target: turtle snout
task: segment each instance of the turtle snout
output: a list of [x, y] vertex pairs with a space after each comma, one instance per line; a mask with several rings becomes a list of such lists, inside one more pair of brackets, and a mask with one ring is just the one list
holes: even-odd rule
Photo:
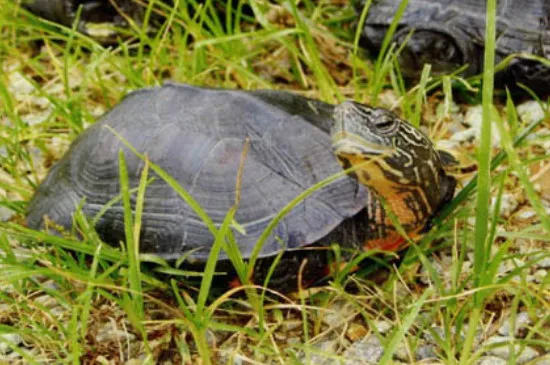
[[367, 123], [371, 120], [370, 114], [372, 109], [364, 105], [350, 101], [345, 101], [335, 107], [333, 114], [333, 122], [331, 128], [331, 135], [333, 140], [333, 144], [338, 140], [345, 138], [349, 138], [353, 135], [358, 136], [364, 136], [369, 134]]

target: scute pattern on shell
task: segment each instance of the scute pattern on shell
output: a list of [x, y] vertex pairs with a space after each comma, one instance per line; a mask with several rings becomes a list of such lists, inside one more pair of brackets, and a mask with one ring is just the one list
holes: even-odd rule
[[[68, 228], [76, 205], [85, 197], [83, 211], [88, 217], [97, 214], [107, 202], [119, 193], [118, 151], [122, 148], [125, 152], [131, 187], [137, 186], [144, 162], [129, 151], [105, 124], [120, 133], [134, 147], [173, 176], [198, 202], [218, 226], [235, 202], [236, 180], [245, 140], [249, 138], [250, 148], [244, 164], [241, 190], [242, 196], [235, 219], [246, 231], [246, 235], [233, 231], [242, 253], [248, 254], [267, 225], [286, 204], [315, 183], [341, 171], [331, 148], [330, 137], [326, 131], [332, 106], [288, 93], [272, 91], [249, 92], [199, 88], [175, 84], [167, 84], [161, 87], [132, 92], [116, 107], [80, 136], [63, 159], [56, 164], [46, 180], [39, 188], [29, 207], [28, 225], [35, 228], [41, 227], [43, 215]], [[190, 258], [201, 261], [206, 259], [214, 237], [195, 213], [159, 176], [147, 187], [141, 241], [141, 251], [155, 253], [168, 259], [176, 258], [193, 249]], [[346, 218], [354, 215], [365, 206], [368, 193], [350, 177], [344, 176], [328, 186], [314, 193], [293, 209], [277, 227], [260, 254], [266, 256], [277, 253], [285, 242], [290, 249], [312, 243], [328, 234]], [[123, 207], [119, 204], [108, 210], [97, 225], [98, 232], [108, 242], [117, 243], [124, 239]]]
[[[550, 56], [550, 3], [546, 0], [497, 0], [497, 52], [504, 54], [519, 52], [526, 52], [545, 57]], [[418, 27], [425, 28], [438, 24], [464, 32], [469, 36], [469, 40], [480, 45], [484, 45], [485, 19], [485, 2], [474, 0], [459, 1], [455, 0], [410, 0], [406, 10], [399, 23], [411, 29]], [[374, 2], [368, 13], [365, 24], [376, 24], [389, 26], [400, 4], [399, 0], [380, 0]]]
[[[404, 13], [400, 20], [397, 33], [407, 34], [411, 30], [427, 30], [442, 31], [452, 36], [463, 52], [467, 51], [465, 62], [470, 65], [465, 74], [470, 75], [481, 73], [483, 65], [483, 50], [485, 42], [485, 1], [471, 0], [410, 0]], [[550, 59], [550, 2], [546, 0], [497, 0], [496, 41], [496, 63], [502, 61], [511, 54], [524, 53]], [[374, 50], [380, 47], [386, 31], [392, 22], [401, 0], [379, 0], [372, 3], [367, 14], [363, 36], [368, 47]], [[507, 70], [498, 74], [496, 82], [510, 85], [520, 81], [535, 89], [545, 91], [550, 80], [550, 68], [538, 62], [524, 59], [515, 59]], [[355, 2], [359, 13], [365, 4], [364, 0]], [[430, 63], [437, 65], [439, 60], [433, 58]], [[422, 65], [413, 66], [421, 71]]]

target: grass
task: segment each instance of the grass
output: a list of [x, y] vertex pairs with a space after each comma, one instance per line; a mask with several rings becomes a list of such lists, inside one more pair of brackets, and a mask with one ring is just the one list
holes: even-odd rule
[[[397, 263], [375, 255], [379, 269], [371, 266], [349, 275], [354, 261], [325, 286], [300, 291], [294, 296], [271, 295], [248, 282], [251, 267], [275, 220], [257, 244], [254, 257], [247, 264], [237, 249], [230, 229], [240, 197], [222, 223], [216, 227], [194, 199], [152, 161], [146, 161], [138, 189], [129, 189], [124, 163], [120, 163], [121, 200], [125, 207], [126, 244], [119, 250], [102, 244], [86, 216], [75, 214], [75, 230], [61, 237], [33, 231], [22, 224], [27, 201], [53, 162], [59, 159], [71, 141], [132, 89], [160, 84], [166, 79], [206, 86], [248, 89], [267, 88], [286, 89], [334, 103], [346, 97], [390, 108], [426, 129], [435, 139], [448, 139], [453, 116], [451, 81], [462, 81], [458, 76], [433, 77], [426, 67], [418, 85], [406, 85], [395, 61], [400, 49], [392, 45], [388, 37], [378, 59], [370, 62], [361, 51], [349, 23], [356, 17], [350, 7], [327, 1], [274, 4], [256, 1], [223, 3], [225, 14], [218, 12], [219, 2], [180, 1], [174, 9], [150, 0], [145, 25], [132, 24], [128, 38], [108, 48], [77, 32], [26, 14], [11, 1], [0, 0], [1, 9], [0, 130], [0, 205], [16, 213], [0, 226], [0, 345], [12, 349], [24, 363], [103, 363], [139, 358], [146, 364], [171, 359], [176, 363], [282, 363], [317, 363], [326, 358], [337, 363], [351, 357], [343, 351], [367, 334], [376, 338], [385, 348], [379, 363], [390, 363], [397, 353], [404, 362], [416, 363], [415, 352], [432, 338], [434, 361], [446, 364], [473, 364], [492, 347], [511, 348], [510, 365], [521, 355], [517, 350], [530, 346], [542, 354], [550, 349], [549, 276], [532, 281], [542, 261], [550, 259], [548, 248], [550, 228], [545, 203], [533, 178], [535, 169], [548, 167], [548, 151], [542, 151], [536, 134], [550, 119], [548, 102], [538, 100], [546, 116], [527, 125], [522, 121], [511, 97], [495, 111], [491, 79], [494, 69], [486, 66], [483, 87], [483, 133], [479, 144], [462, 144], [456, 151], [464, 165], [476, 164], [478, 177], [458, 171], [468, 182], [437, 218], [435, 227]], [[150, 170], [167, 181], [209, 226], [216, 240], [203, 272], [194, 272], [185, 267], [173, 267], [155, 257], [138, 255], [141, 214]], [[221, 250], [227, 251], [244, 287], [216, 294], [214, 282], [217, 257]], [[502, 320], [511, 322], [521, 313], [528, 313], [532, 323], [517, 338], [486, 346], [482, 341], [495, 334]], [[508, 195], [527, 196], [510, 218], [502, 214]], [[488, 16], [486, 61], [492, 65], [494, 16]], [[495, 121], [502, 143], [502, 152], [491, 147], [491, 119]], [[530, 224], [517, 219], [523, 210], [533, 211], [539, 219]], [[308, 194], [321, 187], [324, 182], [305, 191], [282, 211], [277, 219]], [[160, 12], [166, 19], [155, 32], [146, 27]], [[471, 99], [478, 98], [471, 80], [462, 80]], [[130, 212], [130, 196], [135, 195], [136, 211]], [[25, 346], [19, 346], [12, 334], [22, 336]], [[443, 105], [443, 115], [437, 115], [438, 105]], [[0, 363], [7, 357], [0, 350]]]

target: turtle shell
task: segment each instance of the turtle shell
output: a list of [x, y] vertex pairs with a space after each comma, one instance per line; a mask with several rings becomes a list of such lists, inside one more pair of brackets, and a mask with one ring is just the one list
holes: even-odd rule
[[[116, 40], [117, 31], [112, 27], [128, 27], [127, 17], [140, 24], [144, 16], [146, 8], [140, 5], [133, 0], [115, 0], [114, 3], [109, 0], [29, 0], [23, 2], [23, 6], [31, 12], [41, 17], [58, 23], [70, 28], [77, 18], [79, 7], [82, 8], [78, 18], [78, 24], [77, 29], [88, 36], [94, 36], [100, 40], [107, 42]], [[110, 25], [110, 29], [105, 28], [103, 31], [96, 31], [93, 24], [106, 24]], [[153, 14], [151, 19], [156, 20], [157, 17]]]
[[[486, 2], [477, 0], [410, 0], [404, 13], [399, 22], [395, 37], [404, 40], [410, 31], [432, 31], [445, 34], [454, 40], [441, 50], [442, 57], [461, 54], [462, 58], [458, 66], [469, 64], [466, 76], [482, 72], [485, 29]], [[497, 4], [496, 43], [496, 63], [513, 53], [526, 53], [550, 59], [550, 2], [546, 0], [499, 0]], [[401, 2], [400, 0], [380, 0], [372, 3], [368, 11], [363, 32], [363, 38], [368, 48], [376, 51], [381, 47], [386, 31], [390, 26]], [[529, 60], [518, 60], [511, 65], [513, 75], [501, 73], [502, 77], [514, 77], [516, 81], [539, 82], [542, 76], [546, 85], [550, 80], [550, 68]], [[410, 66], [421, 72], [423, 64], [415, 64], [414, 56], [404, 62], [404, 67]], [[435, 69], [444, 61], [434, 54], [430, 61]], [[357, 11], [361, 11], [365, 1], [358, 1]], [[450, 72], [457, 68], [447, 69], [443, 66], [440, 71]], [[434, 40], [433, 47], [438, 47]], [[414, 36], [408, 44], [414, 41]]]
[[[51, 170], [45, 181], [41, 184], [29, 206], [27, 222], [30, 227], [42, 228], [44, 216], [67, 228], [71, 226], [75, 207], [83, 201], [82, 211], [91, 218], [120, 192], [118, 155], [120, 149], [124, 150], [131, 188], [138, 185], [144, 162], [129, 151], [112, 131], [104, 127], [109, 126], [123, 136], [130, 144], [171, 175], [192, 195], [216, 225], [220, 225], [235, 201], [238, 170], [242, 166], [241, 199], [234, 219], [245, 231], [234, 230], [236, 241], [245, 258], [249, 255], [262, 232], [281, 209], [306, 189], [341, 170], [331, 148], [331, 140], [327, 131], [331, 118], [332, 105], [283, 92], [271, 91], [250, 92], [218, 89], [208, 89], [176, 84], [167, 84], [161, 87], [140, 90], [132, 93], [77, 139], [66, 154]], [[204, 261], [207, 257], [214, 239], [207, 227], [188, 204], [162, 179], [157, 177], [146, 189], [140, 244], [141, 252], [157, 254], [167, 259], [175, 259], [189, 252], [191, 260]], [[309, 196], [288, 213], [279, 223], [263, 247], [261, 256], [274, 255], [282, 249], [293, 249], [316, 242], [365, 207], [368, 192], [352, 178], [344, 176]], [[125, 239], [122, 204], [117, 204], [107, 210], [95, 226], [104, 241], [115, 244]], [[242, 165], [241, 159], [247, 138], [250, 148]]]

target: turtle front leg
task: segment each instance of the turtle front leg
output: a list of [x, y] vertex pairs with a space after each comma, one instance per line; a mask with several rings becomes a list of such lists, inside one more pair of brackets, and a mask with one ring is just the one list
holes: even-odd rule
[[[385, 207], [375, 194], [371, 194], [366, 213], [367, 221], [367, 237], [363, 244], [363, 249], [366, 251], [375, 249], [394, 252], [405, 248], [408, 244], [409, 240], [415, 240], [419, 238], [421, 233], [428, 224], [429, 220], [428, 216], [410, 208], [416, 205], [412, 203], [420, 197], [413, 197], [414, 194], [409, 192], [409, 194], [403, 194], [387, 195]], [[407, 236], [400, 234], [394, 224], [394, 222], [386, 210], [386, 208], [391, 210], [395, 221], [396, 219]]]

